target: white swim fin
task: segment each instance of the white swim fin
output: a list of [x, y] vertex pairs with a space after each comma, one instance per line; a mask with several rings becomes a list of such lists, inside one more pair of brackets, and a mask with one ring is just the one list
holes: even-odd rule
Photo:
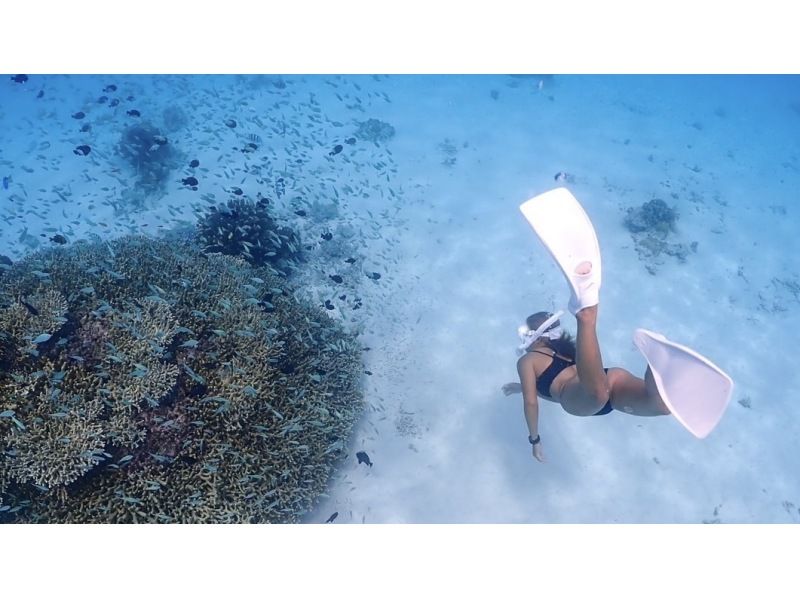
[[534, 197], [520, 205], [520, 210], [539, 238], [561, 269], [571, 289], [571, 297], [567, 308], [575, 315], [581, 309], [598, 304], [601, 281], [601, 262], [599, 244], [592, 224], [579, 202], [567, 189], [562, 187], [547, 192]]
[[633, 341], [646, 358], [660, 395], [671, 412], [679, 422], [698, 438], [704, 438], [717, 426], [729, 403], [734, 385], [732, 379], [717, 366], [705, 357], [686, 347], [668, 340], [662, 335], [640, 328], [634, 332]]

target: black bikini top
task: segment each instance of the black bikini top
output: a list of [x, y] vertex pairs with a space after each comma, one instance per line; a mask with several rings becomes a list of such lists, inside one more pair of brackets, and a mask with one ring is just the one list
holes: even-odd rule
[[555, 378], [565, 369], [575, 364], [574, 360], [567, 360], [559, 356], [554, 351], [553, 355], [539, 351], [533, 350], [530, 351], [551, 357], [553, 361], [537, 379], [537, 391], [543, 396], [551, 398], [550, 387]]

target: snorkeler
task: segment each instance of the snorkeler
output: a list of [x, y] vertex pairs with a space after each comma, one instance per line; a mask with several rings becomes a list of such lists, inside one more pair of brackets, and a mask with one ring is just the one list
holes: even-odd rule
[[730, 400], [733, 384], [729, 376], [705, 357], [656, 333], [642, 329], [635, 330], [634, 341], [649, 363], [642, 379], [621, 368], [604, 368], [596, 330], [601, 279], [601, 262], [598, 242], [592, 224], [581, 206], [567, 189], [559, 188], [530, 199], [520, 206], [521, 211], [562, 271], [571, 289], [568, 307], [577, 319], [577, 336], [575, 340], [561, 329], [559, 317], [564, 313], [539, 312], [529, 316], [519, 332], [522, 343], [518, 349], [523, 353], [516, 364], [520, 382], [506, 384], [501, 388], [506, 395], [521, 392], [533, 456], [540, 461], [544, 461], [539, 425], [538, 396], [557, 403], [568, 413], [579, 416], [605, 415], [615, 410], [638, 416], [672, 415], [698, 438], [704, 438], [718, 423]]
[[560, 404], [565, 411], [573, 415], [584, 416], [604, 415], [616, 410], [639, 416], [669, 415], [670, 410], [661, 399], [648, 366], [644, 379], [639, 378], [622, 368], [603, 368], [596, 328], [598, 310], [597, 305], [580, 310], [576, 315], [577, 325], [577, 345], [569, 333], [562, 330], [558, 314], [539, 312], [527, 317], [525, 328], [520, 332], [524, 343], [519, 347], [524, 353], [517, 362], [520, 383], [508, 383], [501, 388], [506, 395], [523, 392], [524, 412], [529, 432], [529, 440], [533, 445], [533, 456], [543, 462], [541, 438], [539, 434], [539, 415], [537, 395], [547, 400]]

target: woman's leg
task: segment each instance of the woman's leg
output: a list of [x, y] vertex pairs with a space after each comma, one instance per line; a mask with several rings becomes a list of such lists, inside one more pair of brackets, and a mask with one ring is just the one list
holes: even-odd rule
[[596, 332], [597, 306], [584, 308], [576, 314], [577, 323], [576, 354], [577, 377], [565, 383], [560, 396], [562, 406], [567, 412], [577, 415], [592, 415], [601, 409], [610, 398], [610, 390], [609, 381], [603, 368], [601, 354]]
[[612, 407], [616, 410], [626, 413], [639, 416], [648, 416], [669, 415], [670, 411], [661, 399], [648, 365], [644, 379], [636, 377], [626, 370], [621, 368], [610, 368], [607, 375], [610, 388], [610, 398]]

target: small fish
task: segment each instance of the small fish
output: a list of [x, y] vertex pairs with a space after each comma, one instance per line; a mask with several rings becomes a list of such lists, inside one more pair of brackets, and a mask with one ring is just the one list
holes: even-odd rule
[[335, 512], [327, 519], [325, 523], [333, 523], [338, 516], [338, 512], [339, 511]]
[[365, 374], [370, 376], [374, 374], [371, 371], [367, 370], [364, 371]]
[[347, 297], [346, 294], [342, 294], [344, 295], [340, 295], [339, 298], [340, 300], [344, 301], [346, 298]]
[[302, 210], [296, 210], [295, 213], [297, 215], [303, 217], [307, 216], [307, 215], [306, 211]]
[[126, 99], [129, 101], [132, 101], [136, 98], [132, 95], [129, 95]]
[[40, 90], [35, 98], [40, 99], [44, 96], [44, 91], [42, 90]]
[[193, 159], [189, 164], [190, 167], [192, 168], [196, 168], [198, 167], [200, 163], [197, 159]]
[[117, 90], [117, 86], [115, 84], [111, 84], [102, 89], [103, 93], [111, 93], [116, 91]]
[[337, 144], [329, 154], [331, 156], [335, 155], [339, 153], [343, 150], [343, 146], [341, 144]]
[[329, 310], [331, 310], [335, 309], [335, 307], [331, 302], [330, 300], [326, 300], [324, 304], [324, 307]]
[[23, 74], [19, 74], [14, 76], [13, 77], [12, 75], [11, 80], [16, 83], [25, 83], [27, 82], [29, 78], [27, 75]]
[[196, 189], [199, 183], [197, 179], [194, 177], [189, 177], [182, 179], [182, 183], [186, 186], [192, 187], [192, 188]]
[[241, 196], [243, 193], [242, 189], [238, 187], [233, 187], [232, 186], [231, 191], [234, 195]]
[[79, 120], [85, 118], [85, 113], [81, 111], [71, 114], [72, 118]]
[[359, 464], [364, 463], [370, 467], [374, 466], [370, 459], [367, 453], [363, 451], [356, 452], [356, 456]]
[[321, 238], [324, 240], [329, 241], [332, 239], [332, 233], [328, 232], [321, 234]]
[[138, 110], [134, 109], [127, 111], [127, 115], [131, 116], [132, 117], [139, 117], [142, 115], [141, 114]]
[[89, 154], [91, 150], [90, 146], [86, 145], [81, 145], [76, 147], [73, 151], [74, 154], [82, 156], [85, 156]]
[[111, 100], [109, 104], [110, 107], [115, 107], [119, 105], [119, 99], [115, 98]]
[[378, 280], [382, 277], [381, 276], [380, 274], [376, 272], [372, 272], [371, 274], [367, 274], [368, 278], [370, 278], [374, 280]]
[[357, 261], [355, 258], [351, 257], [345, 260], [346, 263], [352, 264], [356, 262]]
[[225, 122], [225, 125], [230, 128], [232, 128], [232, 129], [237, 127], [237, 123], [235, 120], [231, 119], [227, 119]]
[[7, 190], [11, 181], [11, 177], [9, 176], [4, 176], [2, 180], [2, 185], [5, 190]]
[[50, 241], [54, 242], [55, 243], [63, 245], [68, 243], [68, 239], [63, 235], [61, 234], [57, 234], [50, 237]]
[[338, 275], [331, 275], [329, 276], [335, 283], [340, 284], [344, 281], [343, 280], [342, 276]]
[[356, 138], [354, 137], [353, 137], [346, 139], [345, 142], [350, 145], [354, 145], [356, 142]]
[[43, 333], [31, 340], [35, 344], [40, 344], [46, 342], [51, 339], [51, 334], [47, 333]]
[[92, 127], [91, 128], [91, 124], [87, 123], [86, 123], [80, 128], [80, 132], [90, 132]]
[[31, 305], [31, 304], [20, 298], [19, 301], [32, 315], [36, 316], [40, 315], [38, 309]]
[[107, 96], [103, 95], [104, 96], [100, 96], [97, 101], [99, 104], [103, 104], [107, 103], [109, 99]]
[[559, 172], [555, 174], [554, 179], [555, 181], [560, 182], [575, 183], [575, 176], [565, 172]]

